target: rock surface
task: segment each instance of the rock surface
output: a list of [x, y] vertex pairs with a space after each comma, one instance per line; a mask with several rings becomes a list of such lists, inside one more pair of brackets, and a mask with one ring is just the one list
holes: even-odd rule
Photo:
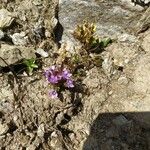
[[15, 34], [11, 35], [12, 41], [15, 45], [26, 45], [27, 43], [28, 38], [25, 33], [26, 32], [22, 32], [20, 33], [13, 33]]
[[83, 0], [78, 1], [74, 0], [72, 1], [62, 0], [58, 3], [60, 3], [59, 20], [64, 29], [63, 33], [62, 42], [68, 42], [66, 41], [72, 42], [70, 41], [74, 42], [73, 38], [71, 34], [78, 24], [82, 24], [84, 20], [90, 22], [95, 22], [97, 27], [97, 34], [101, 37], [110, 37], [114, 39], [119, 39], [123, 41], [128, 40], [131, 42], [135, 42], [135, 37], [131, 35], [128, 31], [134, 29], [134, 27], [137, 23], [139, 19], [140, 18], [136, 15], [143, 9], [137, 5], [138, 6], [133, 6], [133, 4], [130, 0], [126, 1], [112, 1], [108, 3], [104, 1], [90, 0], [87, 1]]
[[0, 28], [4, 28], [10, 26], [14, 19], [11, 13], [12, 12], [10, 12], [5, 9], [0, 9]]
[[0, 55], [7, 63], [7, 65], [4, 61], [0, 60], [0, 65], [3, 66], [7, 66], [8, 63], [9, 65], [12, 64], [17, 63], [15, 62], [19, 61], [24, 58], [28, 59], [33, 57], [34, 59], [35, 55], [35, 51], [33, 47], [29, 47], [15, 46], [4, 44], [2, 44], [0, 50]]

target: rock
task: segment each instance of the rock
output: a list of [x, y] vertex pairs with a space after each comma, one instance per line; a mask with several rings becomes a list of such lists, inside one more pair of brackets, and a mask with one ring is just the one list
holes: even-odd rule
[[18, 33], [14, 33], [14, 34], [9, 37], [11, 37], [14, 44], [17, 45], [26, 45], [27, 44], [28, 36], [26, 36], [25, 32], [22, 32]]
[[38, 127], [37, 134], [39, 137], [44, 137], [45, 129], [44, 128], [44, 124], [42, 124]]
[[121, 42], [134, 43], [138, 40], [137, 39], [134, 35], [130, 35], [126, 33], [123, 34], [118, 37], [119, 42], [120, 41]]
[[1, 124], [0, 122], [0, 135], [2, 135], [6, 134], [9, 128], [8, 127], [6, 124]]
[[86, 84], [87, 87], [91, 89], [100, 87], [101, 83], [99, 77], [96, 75], [98, 75], [98, 71], [96, 67], [94, 68], [93, 68], [87, 73], [87, 77], [83, 80], [83, 83]]
[[56, 123], [57, 125], [60, 124], [61, 124], [61, 123], [64, 118], [64, 114], [65, 113], [61, 112], [57, 115], [56, 119]]
[[53, 29], [57, 26], [58, 23], [58, 19], [56, 17], [52, 17], [51, 20], [51, 25]]
[[142, 44], [143, 49], [147, 52], [150, 52], [150, 30], [144, 34], [144, 36]]
[[117, 126], [122, 126], [128, 123], [129, 121], [122, 115], [119, 116], [114, 119], [113, 120], [112, 122]]
[[150, 7], [149, 7], [142, 16], [140, 20], [138, 22], [136, 26], [136, 30], [138, 34], [139, 33], [143, 32], [149, 28], [150, 28], [150, 14], [149, 16], [150, 12]]
[[50, 55], [41, 48], [39, 48], [36, 50], [36, 54], [37, 53], [43, 57], [45, 58], [49, 56]]
[[55, 149], [61, 150], [65, 150], [63, 148], [63, 143], [61, 141], [61, 137], [60, 139], [61, 135], [60, 136], [54, 131], [51, 135], [51, 137], [50, 146]]
[[[146, 95], [148, 96], [149, 95], [150, 97], [150, 76], [148, 76], [150, 73], [150, 53], [146, 53], [148, 54], [144, 55], [144, 57], [141, 57], [141, 60], [140, 58], [137, 64], [137, 66], [133, 74], [134, 74], [134, 82], [133, 87], [136, 93], [137, 92], [139, 94], [144, 94], [146, 97]], [[147, 110], [149, 110], [148, 108], [147, 106]]]
[[127, 85], [128, 84], [128, 80], [126, 76], [120, 76], [120, 78], [118, 80], [119, 84], [122, 84]]
[[3, 37], [4, 39], [4, 34], [2, 30], [0, 30], [0, 41]]
[[40, 0], [33, 0], [33, 4], [37, 6], [38, 6], [42, 5], [42, 1]]
[[13, 111], [14, 107], [12, 103], [13, 100], [14, 102], [14, 95], [11, 87], [10, 84], [9, 85], [7, 81], [10, 79], [6, 76], [1, 76], [0, 79], [0, 90], [1, 88], [0, 93], [0, 112], [9, 113], [11, 113]]
[[9, 27], [13, 21], [15, 19], [13, 18], [11, 13], [5, 9], [0, 9], [0, 28], [2, 28]]
[[[24, 58], [29, 59], [33, 57], [34, 59], [35, 57], [35, 51], [33, 47], [16, 46], [14, 46], [5, 44], [1, 44], [0, 52], [0, 56], [10, 65], [11, 64], [17, 63], [15, 62], [19, 61]], [[7, 64], [5, 64], [0, 58], [0, 65], [3, 66], [7, 66]]]
[[[85, 20], [92, 23], [93, 22], [97, 25], [97, 30], [96, 34], [101, 37], [109, 37], [113, 39], [119, 39], [122, 35], [122, 41], [133, 42], [134, 42], [135, 38], [135, 37], [129, 34], [126, 29], [131, 29], [138, 23], [140, 16], [138, 16], [138, 15], [143, 8], [138, 6], [133, 7], [133, 3], [129, 0], [126, 2], [125, 0], [119, 1], [120, 0], [106, 2], [102, 1], [98, 1], [88, 0], [89, 1], [81, 0], [74, 0], [72, 1], [62, 0], [60, 1], [59, 2], [59, 19], [60, 23], [63, 27], [62, 43], [63, 42], [68, 42], [68, 41], [73, 44], [71, 45], [76, 45], [77, 43], [74, 39], [72, 35], [73, 32], [78, 24], [82, 24], [84, 20]], [[131, 19], [131, 15], [132, 17], [132, 22]], [[132, 7], [130, 7], [131, 5], [132, 3]], [[136, 7], [136, 12], [135, 10]], [[133, 20], [134, 17], [134, 22]]]
[[[131, 45], [131, 44], [116, 42], [118, 43], [112, 43], [109, 47], [105, 48], [111, 53], [108, 55], [110, 55], [109, 57], [111, 57], [113, 58], [113, 62], [115, 66], [119, 66], [122, 67], [126, 66], [129, 62], [131, 60], [137, 55], [136, 53], [138, 50], [138, 43]], [[108, 60], [108, 58], [107, 58], [108, 56], [105, 56]]]
[[109, 77], [111, 77], [112, 76], [114, 71], [113, 62], [112, 56], [108, 53], [103, 57], [104, 60], [102, 64], [102, 68], [104, 69], [105, 74]]
[[25, 149], [28, 150], [35, 150], [36, 148], [36, 146], [32, 145], [29, 146]]

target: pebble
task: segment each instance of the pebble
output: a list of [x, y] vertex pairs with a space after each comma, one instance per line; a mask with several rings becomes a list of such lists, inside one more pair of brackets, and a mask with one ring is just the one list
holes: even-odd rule
[[26, 45], [27, 43], [27, 41], [28, 37], [27, 37], [25, 32], [21, 32], [19, 33], [14, 33], [14, 34], [9, 37], [11, 37], [14, 44], [17, 45]]
[[33, 0], [33, 4], [37, 6], [38, 6], [42, 5], [42, 1], [40, 0]]
[[49, 56], [50, 55], [41, 48], [39, 48], [36, 50], [36, 54], [37, 53], [43, 57], [45, 58]]
[[37, 134], [39, 137], [43, 137], [45, 132], [44, 125], [45, 124], [42, 124], [38, 127]]
[[2, 135], [6, 134], [9, 128], [8, 128], [7, 124], [1, 124], [0, 122], [0, 135]]
[[2, 28], [9, 27], [13, 21], [14, 19], [11, 14], [10, 12], [5, 9], [0, 9], [0, 28]]

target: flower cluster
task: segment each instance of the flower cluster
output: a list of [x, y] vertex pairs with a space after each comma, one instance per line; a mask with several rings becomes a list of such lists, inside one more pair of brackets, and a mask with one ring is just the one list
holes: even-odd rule
[[[68, 88], [73, 88], [74, 86], [73, 81], [71, 77], [72, 75], [68, 69], [66, 68], [59, 67], [53, 66], [52, 66], [47, 70], [45, 72], [45, 76], [48, 82], [52, 84], [53, 85], [54, 85], [58, 86], [63, 85]], [[58, 95], [57, 91], [55, 90], [53, 90], [49, 92], [49, 94], [52, 98], [56, 98]]]

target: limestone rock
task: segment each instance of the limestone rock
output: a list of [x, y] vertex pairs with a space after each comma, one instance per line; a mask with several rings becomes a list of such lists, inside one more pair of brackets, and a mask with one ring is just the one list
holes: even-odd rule
[[4, 28], [10, 26], [14, 19], [11, 14], [10, 12], [5, 9], [0, 9], [0, 28]]
[[147, 52], [150, 52], [150, 30], [144, 34], [147, 34], [145, 35], [144, 36], [142, 44], [143, 49]]
[[25, 33], [26, 32], [22, 32], [20, 33], [14, 33], [14, 34], [9, 37], [11, 37], [14, 44], [17, 45], [26, 45], [27, 44], [27, 40], [28, 38]]
[[[136, 15], [144, 8], [138, 6], [138, 5], [133, 7], [134, 4], [129, 0], [127, 2], [123, 0], [122, 1], [116, 0], [118, 1], [111, 1], [108, 3], [104, 1], [82, 0], [74, 0], [72, 1], [62, 0], [58, 2], [60, 7], [59, 14], [59, 21], [63, 28], [62, 42], [72, 42], [74, 45], [77, 44], [72, 35], [72, 33], [78, 24], [82, 24], [84, 20], [85, 20], [92, 23], [93, 22], [96, 24], [97, 28], [97, 32], [96, 34], [101, 37], [109, 37], [114, 39], [115, 38], [119, 39], [119, 37], [123, 35], [122, 40], [125, 41], [133, 42], [135, 41], [135, 37], [129, 34], [126, 29], [132, 29], [137, 24], [139, 20], [139, 16]], [[129, 6], [132, 4], [132, 7]], [[134, 21], [132, 21], [133, 19], [134, 17]], [[135, 10], [136, 7], [136, 12]]]
[[140, 20], [139, 21], [136, 26], [137, 30], [137, 33], [139, 33], [143, 32], [149, 28], [150, 28], [150, 8], [148, 8], [142, 16]]
[[7, 133], [8, 129], [9, 129], [7, 125], [5, 124], [1, 124], [0, 122], [0, 135], [2, 135], [6, 133]]
[[[33, 47], [29, 47], [15, 46], [4, 44], [2, 44], [0, 50], [0, 55], [8, 64], [12, 64], [15, 63], [20, 60], [24, 58], [28, 59], [36, 56], [35, 55], [34, 49]], [[1, 59], [0, 61], [0, 65], [3, 66], [7, 66]]]

